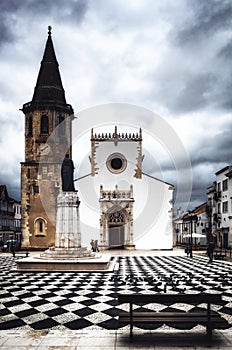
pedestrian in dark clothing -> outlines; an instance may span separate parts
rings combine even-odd
[[[99,240],[94,240],[94,250],[95,252],[99,252],[98,241]]]
[[[209,262],[212,262],[213,261],[213,257],[215,246],[214,242],[209,242],[207,249],[207,254],[209,258]]]
[[[99,240],[94,240],[92,239],[90,243],[91,247],[91,250],[94,252],[99,252],[98,241]]]
[[[92,238],[90,243],[91,247],[91,249],[94,253],[94,240]]]

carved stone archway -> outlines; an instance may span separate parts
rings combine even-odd
[[[122,190],[118,190],[116,185],[115,190],[111,191],[104,191],[101,185],[100,192],[100,204],[101,208],[100,227],[100,241],[99,246],[103,249],[107,249],[117,247],[123,247],[126,249],[134,249],[135,247],[133,241],[133,205],[134,201],[133,194],[133,190],[132,185],[129,191]]]

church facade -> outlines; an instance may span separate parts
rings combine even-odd
[[[165,182],[144,173],[142,169],[143,158],[142,147],[142,130],[138,128],[137,132],[125,132],[116,126],[110,133],[96,133],[92,129],[91,134],[90,161],[91,173],[76,180],[76,185],[81,203],[80,214],[84,233],[82,236],[86,244],[92,239],[98,239],[100,249],[106,249],[116,248],[135,249],[172,249],[173,245],[172,211],[173,186]]]
[[[98,240],[100,249],[119,248],[132,249],[136,248],[147,249],[172,249],[173,245],[172,212],[172,200],[174,187],[170,184],[155,178],[144,173],[142,167],[143,160],[142,147],[142,130],[138,128],[137,132],[126,132],[116,125],[113,129],[106,133],[97,133],[92,129],[90,136],[89,150],[90,172],[75,182],[75,186],[80,198],[80,218],[82,238],[82,244],[89,245],[91,239]],[[71,105],[67,105],[51,36],[51,28],[49,27],[48,37],[32,101],[23,105],[22,110],[25,116],[25,159],[21,164],[22,242],[23,247],[40,248],[46,248],[55,245],[55,228],[57,197],[61,190],[61,179],[60,172],[62,160],[67,153],[72,160],[72,130],[73,110]]]
[[[118,183],[121,176],[129,178],[137,178],[141,179],[142,159],[142,133],[141,129],[135,134],[119,133],[116,125],[113,133],[99,134],[95,134],[92,128],[91,137],[91,175],[101,179],[99,195],[100,223],[100,246],[106,248],[111,248],[119,246],[129,249],[134,248],[133,235],[133,212],[134,202],[133,187],[131,184],[123,187]]]

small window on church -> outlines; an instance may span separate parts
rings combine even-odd
[[[34,230],[35,236],[44,236],[46,235],[47,227],[47,223],[45,219],[41,218],[37,218],[34,222]]]
[[[41,134],[48,134],[49,132],[49,125],[48,116],[46,115],[42,115],[41,117],[41,121],[40,130]]]
[[[28,136],[32,136],[33,134],[33,125],[32,116],[29,116],[28,123]]]
[[[107,167],[110,172],[117,174],[122,172],[126,169],[127,163],[127,161],[125,157],[120,153],[114,153],[109,156],[106,162]]]
[[[27,170],[27,176],[29,180],[31,176],[31,172],[29,167]]]
[[[116,158],[118,157],[112,159],[110,164],[111,166],[114,170],[118,170],[122,168],[123,162],[121,158]]]

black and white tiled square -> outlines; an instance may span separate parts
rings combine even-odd
[[[232,328],[232,264],[217,261],[207,265],[206,258],[194,256],[192,260],[186,257],[144,256],[113,257],[119,265],[119,269],[113,273],[100,273],[92,272],[84,273],[66,272],[20,273],[9,269],[16,263],[12,257],[1,255],[0,260],[0,301],[0,329],[10,329],[14,328],[39,330],[51,328],[58,329],[81,329],[87,327],[110,329],[117,329],[122,326],[117,322],[118,311],[127,309],[127,305],[118,305],[117,298],[117,293],[128,292],[134,293],[181,292],[189,293],[193,291],[197,293],[214,291],[222,293],[224,299],[220,305],[214,305],[213,310],[220,312]],[[150,304],[136,307],[139,309],[166,310],[179,309],[184,311],[188,309],[205,307],[201,305],[167,305]]]

